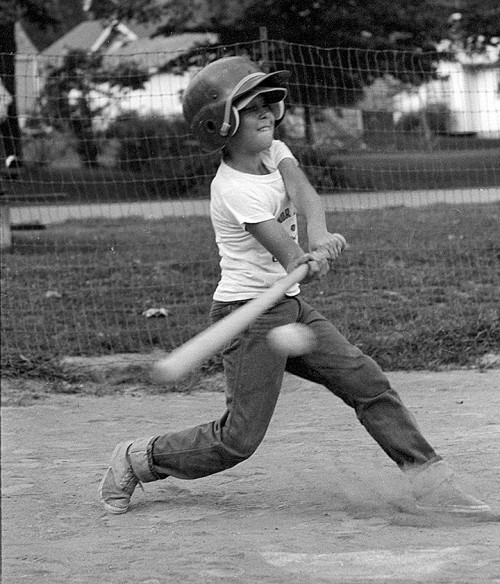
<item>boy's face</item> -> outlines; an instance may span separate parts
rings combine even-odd
[[[236,133],[230,140],[228,146],[231,147],[231,144],[237,144],[240,149],[243,145],[250,153],[259,152],[270,147],[274,137],[275,117],[265,99],[262,95],[257,95],[249,104],[239,111],[240,121],[238,129]]]

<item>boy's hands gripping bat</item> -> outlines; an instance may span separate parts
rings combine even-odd
[[[228,342],[247,328],[259,317],[284,297],[288,289],[310,276],[310,269],[319,276],[324,275],[328,269],[328,261],[338,256],[337,252],[332,258],[332,254],[326,247],[305,255],[298,260],[299,264],[286,276],[278,281],[258,297],[253,299],[172,351],[167,357],[159,361],[154,365],[153,376],[156,380],[172,382],[177,381],[199,366],[207,359],[221,350]],[[342,235],[344,249],[348,247]]]

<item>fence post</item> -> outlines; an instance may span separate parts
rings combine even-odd
[[[268,34],[267,27],[261,26],[259,29],[259,36],[261,51],[262,60],[261,67],[264,72],[268,73],[270,68],[269,65],[269,53]]]
[[[10,207],[8,203],[3,203],[0,199],[0,251],[6,251],[11,248],[12,240],[11,236],[10,215]]]

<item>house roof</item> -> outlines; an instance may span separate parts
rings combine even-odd
[[[156,30],[156,26],[133,23],[122,24],[125,28],[134,34],[127,38],[126,34],[122,34],[124,44],[120,46],[112,43],[108,43],[103,39],[107,30],[111,31],[110,27],[102,21],[96,20],[89,20],[81,23],[44,50],[41,54],[46,59],[45,64],[61,65],[63,56],[72,50],[80,50],[90,52],[98,39],[100,40],[100,54],[130,58],[149,69],[154,69],[168,61],[179,53],[192,48],[197,44],[217,42],[217,36],[209,33],[184,33],[167,37],[161,36],[150,38]],[[113,34],[120,35],[120,31],[113,30]],[[165,58],[166,53],[172,55],[170,59]],[[129,40],[131,36],[137,36],[136,40]]]
[[[31,55],[38,54],[38,50],[28,36],[20,22],[16,22],[15,27],[16,49],[16,53],[18,56],[25,55]]]
[[[89,20],[82,22],[48,47],[40,53],[45,57],[60,57],[72,50],[78,50],[89,51],[95,41],[102,33],[106,27],[101,21],[95,20]]]
[[[41,55],[48,56],[58,56],[74,49],[85,50],[90,50],[94,43],[108,26],[104,21],[96,20],[87,20],[80,23],[44,50]],[[156,27],[133,23],[127,23],[125,26],[135,34],[138,38],[146,38],[155,32]]]
[[[106,52],[106,56],[124,58],[134,61],[143,67],[154,70],[175,58],[181,53],[185,52],[199,44],[216,43],[218,40],[218,36],[212,33],[182,33],[184,34],[172,35],[168,37],[160,36],[152,38],[142,38],[132,41],[121,47]]]

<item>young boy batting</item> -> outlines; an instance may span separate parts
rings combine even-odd
[[[458,487],[450,469],[422,435],[413,417],[376,363],[347,341],[332,324],[305,300],[297,283],[288,290],[286,296],[229,343],[222,352],[227,385],[226,410],[221,418],[182,431],[124,441],[116,447],[111,458],[111,465],[100,484],[100,498],[107,512],[118,514],[128,511],[132,494],[137,484],[166,478],[195,479],[223,471],[249,458],[263,440],[275,408],[285,371],[322,385],[353,408],[360,422],[385,452],[409,478],[418,508],[457,513],[482,513],[490,511],[489,506]],[[254,63],[243,57],[228,57],[213,62],[195,76],[185,92],[182,111],[205,151],[221,151],[221,162],[211,186],[211,218],[220,255],[221,277],[213,297],[211,320],[217,321],[260,294],[285,275],[304,263],[309,267],[305,283],[321,278],[328,272],[330,262],[339,256],[345,246],[343,235],[328,232],[320,198],[285,144],[274,139],[274,129],[284,118],[287,71],[266,74]],[[297,322],[311,328],[317,340],[315,347],[309,354],[289,357],[271,348],[266,335],[275,327]],[[297,236],[297,214],[305,222],[309,248],[307,252],[300,248]]]

